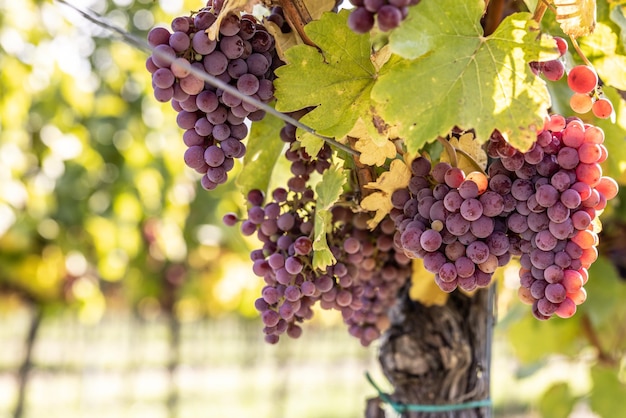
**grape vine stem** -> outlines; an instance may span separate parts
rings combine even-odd
[[[574,49],[583,61],[587,66],[593,67],[593,66],[581,49],[575,37],[574,37],[570,35],[569,37],[571,41],[572,45]]]
[[[581,319],[581,326],[584,334],[587,339],[592,346],[597,350],[598,360],[601,363],[610,367],[617,367],[619,364],[619,360],[615,358],[603,348],[599,338],[588,314],[584,314]]]
[[[237,89],[221,80],[191,66],[191,64],[181,63],[180,66],[188,71],[196,77],[208,83],[217,88],[221,89],[242,100],[260,109],[323,140],[330,145],[347,153],[354,156],[360,156],[359,152],[335,140],[334,138],[319,134],[314,129],[287,115],[278,111],[273,107],[254,98],[243,94]],[[55,0],[71,8],[80,14],[86,19],[106,29],[118,34],[122,37],[123,41],[137,49],[150,53],[170,63],[173,61],[168,55],[152,49],[148,44],[122,29],[114,25],[109,23],[101,16],[91,10],[88,12],[80,9],[64,0]]]

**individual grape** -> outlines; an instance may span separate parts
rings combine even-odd
[[[169,40],[169,44],[176,52],[180,53],[186,51],[190,47],[191,43],[189,36],[185,32],[177,31],[170,35]]]
[[[577,181],[578,180],[585,183],[592,187],[594,187],[598,185],[602,176],[602,170],[599,164],[590,164],[580,163],[575,169]]]
[[[223,164],[226,157],[223,150],[219,147],[215,145],[210,145],[204,152],[204,158],[206,163],[211,167],[219,167]]]
[[[459,277],[466,278],[474,274],[476,268],[475,264],[472,260],[467,257],[463,256],[458,258],[454,263]]]
[[[167,68],[159,68],[152,74],[152,80],[155,86],[164,89],[171,87],[174,83],[175,79],[174,74]]]
[[[237,87],[240,92],[246,95],[250,96],[254,94],[258,91],[260,85],[258,79],[255,75],[251,74],[243,74],[237,81]]]
[[[452,188],[458,188],[465,178],[464,172],[460,169],[456,167],[452,167],[444,173],[444,178],[445,184]]]
[[[572,110],[577,113],[582,114],[589,112],[591,110],[594,103],[590,95],[585,93],[574,93],[570,98],[569,104]]]
[[[240,58],[244,52],[244,45],[243,41],[240,36],[235,35],[230,36],[224,36],[220,38],[219,46],[220,50],[228,60],[232,60]]]
[[[616,181],[610,177],[602,176],[595,187],[595,191],[596,190],[608,200],[615,198],[618,195],[619,187]]]
[[[432,252],[436,251],[441,246],[442,242],[441,234],[433,229],[429,229],[425,231],[420,235],[420,244],[423,249],[427,251]]]
[[[610,100],[603,97],[596,100],[593,104],[591,108],[593,114],[597,117],[601,119],[606,119],[610,117],[614,112],[613,106]]]
[[[481,241],[474,241],[468,245],[466,250],[466,254],[469,259],[476,264],[480,264],[485,262],[488,258],[490,253],[489,254],[489,249],[487,244]]]
[[[551,81],[557,81],[562,78],[565,72],[565,68],[561,60],[552,60],[544,62],[541,68],[542,72],[546,78]]]
[[[220,34],[226,37],[233,36],[237,34],[240,30],[240,20],[238,16],[234,14],[230,13],[223,18],[219,30]]]
[[[401,11],[396,7],[390,4],[386,4],[379,8],[377,12],[377,17],[378,25],[381,31],[385,32],[395,28],[399,25],[403,18]]]
[[[160,68],[168,68],[172,62],[176,57],[176,51],[168,45],[161,44],[154,47],[152,56],[152,60],[155,65]]]
[[[494,232],[495,224],[493,218],[488,216],[482,215],[481,217],[474,221],[470,223],[470,230],[472,234],[478,238],[486,238],[490,236]]]
[[[149,32],[147,36],[147,40],[150,47],[154,48],[159,45],[168,44],[169,41],[170,33],[166,28],[160,27],[153,27]]]
[[[482,205],[478,199],[467,199],[461,204],[460,211],[462,217],[468,221],[475,221],[481,217],[483,213],[483,209]]]
[[[363,7],[358,7],[352,11],[348,17],[348,27],[356,33],[365,33],[370,31],[374,26],[374,14],[369,12]]]
[[[567,77],[568,85],[573,92],[584,94],[589,93],[594,90],[598,83],[598,77],[595,71],[591,67],[584,65],[578,65],[571,69]]]

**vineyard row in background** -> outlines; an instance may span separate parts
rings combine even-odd
[[[181,323],[178,349],[179,359],[172,375],[168,374],[168,364],[176,348],[171,345],[170,330],[166,318],[147,321],[128,314],[109,312],[98,325],[84,325],[69,313],[42,319],[33,350],[33,364],[27,384],[23,418],[115,417],[120,418],[250,417],[347,418],[363,416],[364,396],[372,396],[376,393],[363,376],[367,370],[385,388],[385,383],[376,363],[374,347],[364,349],[339,326],[307,328],[307,339],[288,340],[277,346],[267,346],[255,323],[232,318]],[[511,358],[503,339],[496,336],[493,383],[496,418],[538,417],[531,405],[543,390],[566,373],[576,378],[584,391],[585,370],[558,360],[540,373],[518,380],[515,375],[524,373]],[[18,372],[24,353],[23,349],[32,315],[25,310],[0,315],[0,418],[12,418],[18,387]],[[581,403],[570,418],[593,418],[587,407]]]

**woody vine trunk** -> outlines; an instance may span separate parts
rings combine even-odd
[[[405,405],[449,405],[489,399],[489,375],[492,334],[494,324],[493,295],[493,285],[491,289],[480,289],[472,298],[455,291],[445,305],[428,307],[410,299],[406,293],[400,297],[397,304],[390,313],[391,325],[381,340],[379,359],[383,372],[394,387],[394,392],[390,395],[393,401]],[[401,416],[405,418],[484,418],[492,416],[489,407],[443,412],[426,412],[404,411]],[[377,398],[368,402],[366,418],[383,417],[382,409],[374,405],[381,401]]]

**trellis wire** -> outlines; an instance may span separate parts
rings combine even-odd
[[[304,124],[298,120],[288,115],[278,111],[273,107],[254,98],[246,95],[240,92],[234,87],[207,73],[199,70],[187,63],[181,63],[180,66],[188,71],[196,77],[213,86],[223,90],[247,103],[251,104],[258,108],[323,140],[329,144],[345,152],[355,156],[361,155],[359,152],[335,140],[334,138],[319,134],[312,128]],[[100,15],[89,9],[84,10],[64,0],[55,0],[58,2],[69,7],[81,15],[86,19],[97,25],[120,35],[123,41],[131,46],[144,52],[148,52],[170,63],[173,61],[171,57],[157,50],[152,49],[147,43],[119,27],[108,22]]]

